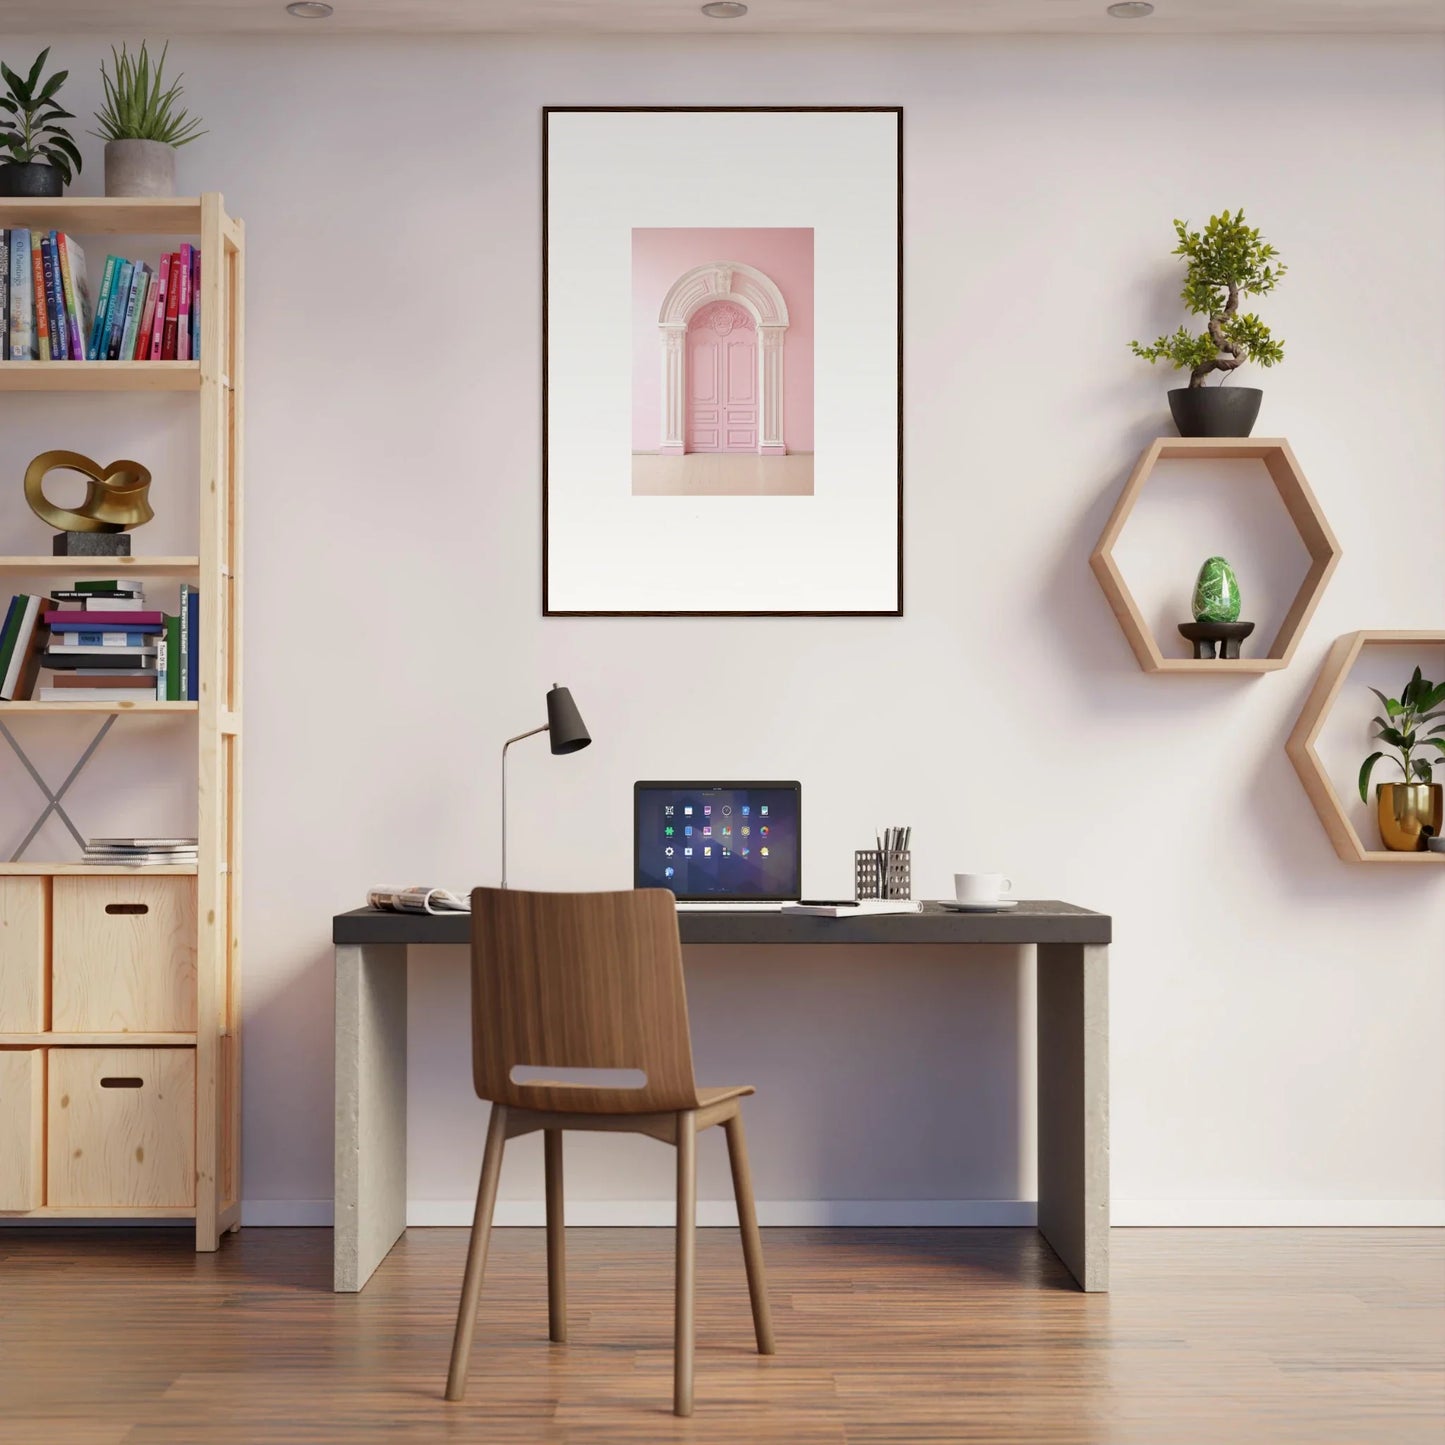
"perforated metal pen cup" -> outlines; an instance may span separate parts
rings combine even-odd
[[[911,900],[911,853],[906,851],[882,851],[873,849],[855,851],[855,899],[859,901],[870,900]]]

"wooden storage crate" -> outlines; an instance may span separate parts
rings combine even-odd
[[[45,1029],[46,971],[49,928],[49,878],[28,876],[0,876],[0,1033],[39,1032]]]
[[[195,1204],[195,1051],[188,1048],[56,1048],[48,1051],[47,1200],[48,1207],[189,1207]]]
[[[59,876],[53,879],[52,1031],[77,1033],[192,1032],[197,1028],[196,878],[189,877],[106,876],[96,877]]]
[[[44,1051],[37,1049],[0,1049],[0,1211],[29,1211],[44,1204]]]

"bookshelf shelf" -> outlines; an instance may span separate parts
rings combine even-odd
[[[199,362],[185,361],[0,361],[0,392],[196,392],[201,387],[201,368]]]
[[[64,231],[88,250],[92,284],[98,280],[97,259],[142,237],[199,243],[199,357],[185,362],[0,362],[0,427],[9,439],[26,420],[25,403],[6,401],[7,394],[169,392],[185,398],[155,414],[170,424],[190,423],[182,408],[196,407],[196,555],[75,558],[17,555],[0,557],[0,578],[34,578],[33,591],[61,589],[67,578],[98,579],[127,574],[193,583],[199,595],[199,616],[189,635],[199,677],[199,701],[0,702],[0,721],[66,712],[99,715],[102,732],[122,713],[195,718],[195,726],[175,730],[174,764],[195,778],[198,863],[147,867],[22,862],[0,863],[7,923],[29,933],[29,965],[42,980],[43,1016],[7,1019],[0,1044],[12,1064],[18,1051],[55,1050],[45,1063],[83,1067],[85,1050],[138,1049],[174,1061],[181,1050],[194,1077],[195,1116],[183,1126],[172,1116],[156,1155],[194,1159],[194,1206],[156,1207],[140,1202],[153,1197],[133,1166],[90,1191],[114,1204],[50,1203],[43,1161],[57,1122],[48,1117],[30,1142],[42,1162],[42,1183],[28,1208],[7,1208],[10,1218],[94,1220],[193,1220],[197,1251],[215,1251],[223,1234],[239,1227],[241,1070],[241,689],[244,226],[227,215],[219,193],[197,197],[154,200],[86,198],[0,199],[0,228]],[[101,1018],[132,1021],[136,1032],[100,1035],[51,1032],[50,984],[58,961],[52,928],[57,920],[100,917],[119,890],[182,917],[187,957],[179,967],[173,941],[148,954],[142,981],[155,990],[162,975],[195,992],[183,1014],[147,1017],[123,990],[95,1005],[111,1010]],[[195,1032],[141,1032],[168,1023],[189,1023],[200,1020]],[[19,1171],[7,1171],[12,1142],[0,1151],[0,1187]],[[105,958],[94,958],[95,978],[107,978]],[[32,1022],[46,1031],[13,1032]]]
[[[194,556],[132,556],[103,558],[71,558],[37,555],[33,556],[0,556],[0,573],[49,574],[80,578],[108,576],[128,572],[146,576],[175,576],[184,578],[199,573],[200,559]]]

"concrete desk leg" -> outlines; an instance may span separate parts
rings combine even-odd
[[[1085,1292],[1109,1290],[1108,985],[1105,945],[1041,944],[1037,948],[1039,1230]]]
[[[335,950],[335,1084],[334,1291],[360,1291],[406,1227],[407,976],[405,945],[338,945]]]

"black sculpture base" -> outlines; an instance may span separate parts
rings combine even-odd
[[[1225,623],[1199,621],[1178,625],[1180,635],[1193,643],[1195,660],[1236,659],[1240,658],[1240,643],[1252,633],[1255,627],[1254,622]]]
[[[59,532],[53,538],[53,555],[59,557],[131,556],[131,540],[128,532],[101,533],[97,532]]]

